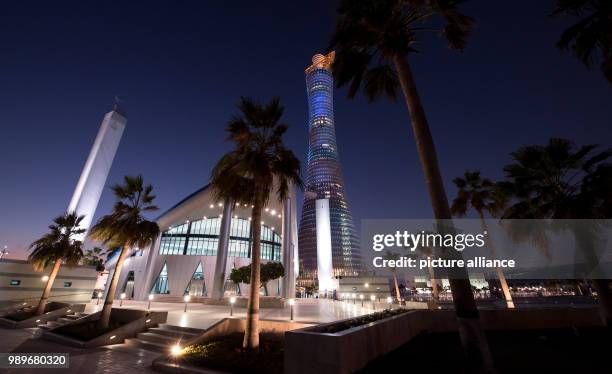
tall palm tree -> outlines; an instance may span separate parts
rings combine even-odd
[[[334,76],[338,86],[349,85],[348,97],[353,97],[362,87],[370,102],[384,95],[394,100],[400,87],[409,111],[413,134],[435,216],[437,220],[451,220],[452,218],[438,162],[435,146],[409,61],[409,54],[417,51],[415,47],[421,33],[432,32],[443,37],[451,49],[462,51],[465,47],[474,20],[459,11],[457,0],[342,0],[338,9],[338,19],[335,32],[331,40],[330,47],[336,50],[336,59],[333,66]],[[478,319],[478,312],[466,269],[452,269],[456,273],[449,279],[463,345],[470,364],[475,366],[474,370],[492,370],[493,365],[487,342]],[[452,230],[447,221],[445,226]],[[459,253],[449,253],[451,257]]]
[[[463,177],[458,177],[453,180],[458,189],[457,196],[454,200],[451,207],[451,211],[455,216],[462,217],[466,215],[469,208],[473,208],[478,214],[483,232],[489,232],[485,219],[485,212],[494,217],[498,215],[503,208],[505,203],[504,195],[496,184],[488,179],[482,178],[479,171],[466,171]],[[514,308],[514,305],[508,284],[501,268],[496,269],[507,307]],[[489,239],[488,245],[494,258],[496,255],[493,242]]]
[[[30,246],[31,253],[28,258],[29,262],[33,265],[36,271],[41,271],[53,263],[53,267],[49,276],[36,310],[36,315],[43,314],[54,282],[63,262],[68,266],[76,266],[83,257],[82,242],[75,239],[75,236],[85,233],[85,229],[79,228],[81,222],[85,216],[79,216],[75,213],[66,213],[62,216],[58,216],[53,220],[53,224],[49,226],[50,232],[33,242]]]
[[[557,44],[558,48],[564,51],[569,51],[574,55],[589,69],[600,59],[600,68],[608,82],[612,84],[612,30],[612,3],[608,0],[557,0],[556,8],[553,12],[554,17],[561,15],[575,17],[582,17],[577,23],[564,30]]]
[[[398,281],[397,278],[397,271],[396,267],[390,267],[390,270],[392,274],[394,282],[394,288],[396,296],[397,301],[400,302],[401,298]],[[400,259],[400,255],[396,253],[389,251],[388,250],[385,254],[384,259],[396,261],[396,260]]]
[[[228,141],[234,142],[234,149],[222,157],[212,171],[211,184],[215,198],[220,201],[248,203],[252,205],[252,222],[251,226],[252,238],[250,289],[247,312],[247,317],[243,348],[256,351],[259,347],[259,300],[261,249],[261,223],[262,210],[267,203],[271,193],[275,192],[277,199],[282,202],[287,198],[291,184],[302,188],[299,159],[283,143],[283,136],[289,126],[281,121],[284,109],[278,98],[273,98],[269,104],[262,105],[249,98],[241,98],[238,107],[240,114],[231,119],[227,125]]]
[[[117,184],[112,187],[116,200],[112,212],[102,217],[98,221],[91,229],[89,235],[92,239],[101,242],[109,248],[122,248],[115,267],[98,324],[100,328],[107,328],[109,325],[113,302],[122,268],[131,247],[143,248],[149,245],[159,234],[160,230],[156,222],[146,220],[142,213],[158,210],[157,206],[153,204],[155,197],[152,193],[153,189],[152,185],[145,186],[142,176],[124,176],[124,184]]]
[[[582,222],[595,219],[612,217],[612,165],[606,162],[612,155],[612,148],[593,154],[597,145],[586,145],[578,147],[569,140],[553,138],[544,146],[535,145],[522,147],[511,154],[514,162],[503,168],[508,179],[504,187],[513,193],[513,203],[505,209],[502,218],[511,219],[576,219]],[[599,295],[605,322],[608,326],[612,326],[612,296],[608,279],[594,279],[593,282]],[[578,249],[582,251],[588,261],[593,261],[594,256],[588,242],[590,236],[592,241],[595,235],[584,235],[580,226],[576,224],[569,228],[574,235]],[[534,242],[545,249],[548,243],[546,236],[542,234],[548,227],[538,227],[527,233]]]

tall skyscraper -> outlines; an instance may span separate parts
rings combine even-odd
[[[80,227],[88,230],[92,221],[102,192],[116,153],[120,141],[127,122],[126,118],[115,105],[114,109],[105,115],[76,187],[68,208],[68,212],[75,212],[79,215],[85,215]],[[85,237],[86,233],[77,239],[81,240]]]
[[[305,70],[309,111],[309,147],[307,163],[307,174],[303,206],[298,236],[299,252],[306,278],[317,278],[317,273],[322,271],[326,274],[319,274],[320,282],[329,283],[329,256],[332,264],[331,277],[357,275],[362,268],[360,248],[348,202],[336,143],[333,106],[333,78],[331,68],[336,53],[332,52],[327,55],[316,54],[312,59],[312,65]],[[331,240],[331,254],[320,251],[327,251]],[[319,290],[323,291],[322,287],[329,287],[319,284]],[[317,247],[318,242],[323,248]]]

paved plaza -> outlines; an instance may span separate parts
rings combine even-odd
[[[39,353],[58,352],[70,354],[70,369],[45,370],[45,372],[98,374],[105,373],[153,373],[150,362],[161,354],[140,349],[126,347],[122,344],[90,349],[72,348],[39,338],[40,329],[35,329],[1,330],[0,352],[24,352]],[[366,301],[363,308],[360,301],[352,302],[345,302],[322,299],[297,299],[294,308],[294,321],[299,322],[324,323],[365,314],[372,312],[372,304]],[[230,308],[226,306],[218,306],[189,303],[185,313],[183,303],[166,303],[152,301],[150,310],[161,311],[168,311],[168,324],[178,326],[204,329],[223,318],[229,317]],[[261,309],[261,318],[273,320],[290,320],[289,306],[283,309]],[[148,301],[124,301],[121,308],[140,309],[147,309]],[[85,313],[94,313],[103,306],[95,300],[86,306]],[[41,373],[40,369],[16,369],[0,371],[4,373]],[[234,308],[233,318],[244,318],[246,308]],[[381,303],[376,305],[376,309],[383,309],[387,304]],[[119,307],[118,300],[113,307]]]

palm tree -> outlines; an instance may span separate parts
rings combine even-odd
[[[66,213],[62,216],[58,216],[53,220],[53,224],[49,226],[50,232],[33,242],[30,246],[31,253],[28,258],[29,262],[33,265],[36,271],[41,271],[53,263],[53,267],[49,276],[36,310],[35,314],[39,315],[44,313],[45,307],[54,282],[63,262],[68,266],[76,266],[83,257],[82,242],[75,239],[75,236],[85,233],[85,229],[79,228],[81,222],[85,216],[79,216],[75,213]]]
[[[152,193],[152,185],[144,186],[143,176],[124,176],[124,185],[116,184],[112,188],[117,200],[111,213],[100,218],[90,231],[89,235],[92,239],[103,243],[109,248],[122,248],[115,267],[98,324],[99,328],[108,328],[114,297],[123,265],[131,247],[143,248],[149,245],[158,236],[160,231],[157,223],[145,219],[142,213],[158,210],[158,207],[153,204],[155,197]]]
[[[397,277],[397,271],[396,267],[390,267],[390,270],[392,274],[394,282],[394,287],[397,301],[400,302],[401,298]],[[400,255],[396,253],[389,251],[385,253],[384,259],[396,261],[400,258]]]
[[[506,208],[501,218],[510,219],[576,219],[580,222],[589,222],[589,220],[612,217],[612,165],[605,161],[612,156],[612,149],[605,150],[592,155],[597,145],[586,145],[578,147],[569,140],[553,138],[546,145],[542,146],[535,145],[522,147],[511,154],[514,162],[503,168],[508,179],[504,187],[512,193],[514,203]],[[594,279],[593,282],[598,292],[605,322],[608,326],[612,326],[612,297],[607,279]],[[577,246],[591,263],[595,257],[591,252],[588,241],[593,239],[595,235],[583,235],[583,228],[578,224],[574,224],[570,229],[574,235]],[[546,251],[548,243],[545,233],[549,227],[535,227],[531,223],[526,235],[521,240],[529,238]]]
[[[601,60],[600,68],[608,82],[612,84],[612,31],[612,3],[608,0],[557,0],[556,9],[552,12],[554,16],[562,15],[574,17],[582,17],[577,23],[564,30],[556,46],[563,51],[571,51],[587,68],[591,69],[597,60]]]
[[[451,220],[452,218],[438,162],[437,154],[426,116],[418,92],[415,79],[408,58],[409,54],[416,52],[417,37],[425,32],[433,32],[445,38],[450,48],[461,52],[465,47],[474,20],[458,11],[458,1],[450,0],[342,0],[338,9],[338,19],[335,32],[331,40],[330,47],[336,50],[336,59],[332,69],[338,86],[349,85],[348,97],[354,97],[362,86],[369,100],[373,101],[384,94],[395,101],[399,87],[401,88],[409,113],[414,137],[435,217],[438,220]],[[478,312],[466,269],[454,269],[455,275],[449,279],[463,345],[470,363],[478,367],[473,370],[494,370],[487,342],[478,320]],[[448,254],[452,256],[458,256],[457,252]],[[447,221],[446,228],[451,229]],[[441,23],[442,27],[435,27]]]
[[[261,223],[262,210],[267,203],[271,193],[275,192],[278,200],[282,202],[287,198],[291,184],[302,188],[302,181],[300,175],[300,163],[293,153],[283,145],[283,136],[289,126],[281,121],[284,109],[277,97],[266,105],[262,105],[249,98],[241,98],[238,107],[240,114],[231,119],[227,125],[228,141],[234,142],[234,149],[222,157],[212,171],[211,184],[215,198],[220,201],[248,203],[252,205],[252,240],[250,289],[247,312],[247,317],[243,347],[250,350],[257,350],[259,346],[259,298],[261,251]]]
[[[483,232],[489,232],[484,216],[485,212],[494,217],[498,215],[503,208],[506,202],[503,194],[495,183],[485,178],[483,180],[479,171],[466,171],[463,178],[459,176],[452,181],[458,187],[457,197],[455,198],[451,207],[451,212],[456,216],[461,217],[465,216],[469,208],[473,208],[478,214]],[[505,300],[508,308],[515,308],[506,279],[501,268],[496,269]],[[494,246],[490,239],[488,244],[494,258],[496,256]]]
[[[95,247],[85,251],[85,264],[92,266],[96,266],[97,271],[104,271],[104,262],[102,256],[105,250],[99,247]]]

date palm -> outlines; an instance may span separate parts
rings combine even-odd
[[[397,301],[400,302],[401,298],[398,281],[397,278],[397,270],[395,266],[391,267],[389,267],[393,277],[394,283],[394,288],[396,296]],[[396,253],[388,251],[385,254],[384,259],[396,261],[400,259],[400,255]]]
[[[107,328],[109,325],[113,302],[122,268],[131,247],[143,248],[149,245],[159,234],[160,230],[156,222],[146,220],[142,213],[158,210],[158,207],[153,204],[155,197],[152,193],[153,189],[152,185],[144,185],[142,176],[124,176],[124,184],[117,184],[112,187],[116,200],[111,213],[100,218],[90,231],[89,236],[94,240],[101,242],[109,248],[121,247],[121,251],[117,260],[99,320],[98,324],[100,328]]]
[[[82,242],[75,239],[76,236],[84,233],[85,229],[80,229],[80,224],[85,216],[79,216],[75,213],[66,213],[62,216],[57,216],[49,227],[50,231],[30,245],[31,252],[28,257],[29,262],[32,264],[36,271],[41,271],[51,265],[53,266],[44,289],[36,310],[36,315],[43,314],[53,285],[62,263],[70,267],[75,266],[80,262],[84,255],[82,249]]]
[[[227,125],[228,141],[234,142],[234,148],[219,160],[212,172],[211,184],[215,198],[220,201],[246,203],[252,205],[252,240],[250,288],[243,348],[256,351],[259,347],[259,299],[261,252],[261,220],[262,212],[272,192],[281,203],[287,198],[292,185],[302,187],[299,159],[283,143],[283,136],[289,126],[281,121],[284,109],[277,97],[264,106],[248,98],[241,98],[238,107],[240,114],[231,119]]]
[[[595,219],[608,219],[612,217],[612,165],[606,162],[612,155],[611,149],[594,153],[597,145],[586,145],[578,147],[570,140],[553,138],[544,146],[535,145],[522,147],[512,153],[513,162],[503,168],[508,179],[504,187],[512,193],[513,201],[504,211],[502,218],[511,219],[550,219],[555,220],[574,219],[574,225],[564,226],[563,221],[553,221],[549,224],[542,224],[534,229],[531,223],[522,236],[513,235],[520,240],[530,239],[546,250],[548,243],[546,231],[564,229],[572,232],[576,241],[576,246],[585,256],[590,265],[596,261],[591,242],[596,236],[593,232],[585,233],[593,230],[593,227],[583,227],[582,223],[587,224]],[[608,279],[594,279],[593,282],[598,292],[605,322],[608,326],[612,326],[612,298]]]
[[[577,23],[564,30],[557,44],[558,48],[564,51],[569,51],[583,63],[589,70],[600,59],[600,68],[607,81],[612,84],[612,2],[608,0],[557,0],[556,8],[553,12],[554,17],[561,15],[581,18]]]
[[[504,206],[506,201],[503,194],[495,183],[485,178],[483,179],[479,171],[466,171],[463,177],[457,177],[452,181],[458,189],[457,196],[454,200],[451,207],[451,211],[455,216],[464,217],[467,213],[468,209],[472,208],[477,212],[483,232],[489,232],[485,219],[485,212],[493,217],[497,216]],[[510,292],[505,276],[501,268],[496,268],[497,273],[506,303],[507,308],[514,308],[514,304]],[[494,258],[496,256],[492,241],[488,240],[488,245]],[[486,238],[490,238],[489,234]]]
[[[439,166],[436,149],[409,60],[410,54],[417,52],[416,45],[423,33],[432,33],[443,37],[451,49],[462,51],[465,47],[474,20],[458,11],[458,1],[452,0],[342,0],[338,9],[338,19],[335,32],[331,40],[330,47],[336,50],[336,59],[332,69],[338,87],[349,85],[348,97],[354,97],[361,87],[371,102],[384,95],[395,101],[400,88],[410,115],[411,126],[435,217],[438,221],[446,220],[445,225],[448,230],[453,230],[449,224],[452,217]],[[453,269],[454,275],[449,279],[463,346],[470,364],[474,366],[474,370],[493,370],[493,364],[487,342],[479,322],[477,309],[466,269]],[[456,253],[448,253],[449,256],[460,256]]]

